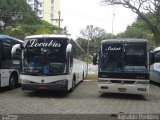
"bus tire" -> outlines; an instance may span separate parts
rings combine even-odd
[[[82,76],[82,82],[84,79],[84,70]]]
[[[13,74],[10,76],[9,83],[9,89],[11,89],[11,90],[15,88],[16,86],[17,81],[16,83],[16,78]]]
[[[76,75],[74,73],[72,81],[72,87],[70,91],[73,92],[74,89],[76,85]]]

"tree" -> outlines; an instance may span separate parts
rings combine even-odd
[[[39,27],[34,34],[51,34],[55,33],[58,29],[58,27],[51,24],[44,20],[42,20],[40,25],[39,26]]]
[[[100,45],[100,41],[104,39],[106,35],[106,33],[104,29],[97,27],[92,26],[94,25],[89,25],[84,29],[83,29],[80,31],[81,37],[78,38],[77,41],[80,45],[81,46],[83,46],[83,48],[87,53],[88,41],[89,43],[89,53],[92,54],[95,52],[97,52],[98,49]]]
[[[0,27],[0,32],[4,34],[6,34],[23,39],[25,36],[33,34],[38,28],[41,23],[41,21],[39,17],[36,14],[26,2],[26,0],[0,0],[0,21],[4,23],[4,25]]]
[[[148,27],[147,27],[145,22],[139,17],[137,17],[136,21],[132,23],[132,25],[127,27],[127,29],[122,33],[117,34],[116,37],[119,38],[139,38],[146,39],[148,40],[150,45],[152,46],[156,46],[156,44],[153,36],[154,36],[153,34]],[[150,16],[152,15],[147,13],[145,15],[148,19],[154,23],[154,19]]]
[[[102,2],[107,4],[108,5],[123,5],[125,7],[130,9],[140,17],[138,18],[141,18],[146,24],[152,33],[153,33],[156,43],[159,43],[160,41],[160,0],[102,0]],[[153,18],[152,20],[147,18],[147,16],[143,13],[146,12],[152,16]]]
[[[77,43],[81,46],[83,50],[87,53],[87,48],[88,40],[84,38],[80,37],[79,36],[76,40]]]
[[[24,24],[31,25],[35,24],[40,23],[40,18],[36,16],[35,12],[33,11],[32,10],[30,6],[26,3],[26,0],[0,0],[0,21],[3,21],[4,23],[4,27],[1,29],[4,29],[8,27],[13,28],[11,27],[15,27],[19,24]]]
[[[103,39],[103,38],[106,34],[105,30],[101,28],[97,27],[94,27],[93,25],[90,25],[86,26],[86,28],[80,31],[80,35],[81,34],[83,38],[91,40],[95,40],[100,38]]]
[[[142,21],[137,19],[136,21],[132,23],[132,25],[127,27],[127,28],[123,33],[119,33],[117,36],[117,37],[126,38],[146,38],[146,33],[145,35],[146,31],[147,31],[149,30],[145,28],[145,23]]]

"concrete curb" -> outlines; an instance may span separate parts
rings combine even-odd
[[[90,82],[97,82],[97,80],[85,80],[83,81]]]

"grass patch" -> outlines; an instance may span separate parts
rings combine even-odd
[[[89,74],[86,76],[86,80],[90,80],[97,81],[98,77],[98,75],[94,74]]]

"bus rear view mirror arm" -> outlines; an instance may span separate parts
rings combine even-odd
[[[96,65],[97,63],[97,53],[94,53],[93,56],[93,65]]]
[[[16,55],[16,53],[17,49],[21,49],[21,44],[15,44],[12,48],[11,52],[12,58]]]
[[[72,45],[70,44],[68,44],[66,48],[66,57],[70,56],[72,48]]]

